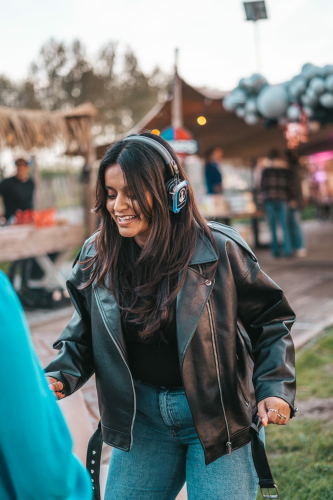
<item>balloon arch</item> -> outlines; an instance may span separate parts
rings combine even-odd
[[[290,81],[277,85],[269,85],[265,77],[259,74],[254,74],[249,78],[242,78],[235,89],[222,100],[225,110],[235,112],[237,116],[244,119],[247,124],[252,125],[262,122],[267,126],[280,125],[286,129],[286,137],[291,134],[293,129],[298,131],[302,142],[302,128],[309,130],[309,124],[316,122],[316,127],[329,123],[333,123],[333,65],[327,65],[321,68],[308,63],[302,67],[301,73],[293,77]]]

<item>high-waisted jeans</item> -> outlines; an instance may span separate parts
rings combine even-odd
[[[137,401],[137,411],[133,431],[133,445],[129,453],[113,448],[105,494],[105,500],[174,500],[186,481],[188,500],[255,500],[258,486],[258,479],[253,462],[250,443],[243,447],[232,452],[231,456],[225,455],[206,467],[202,447],[195,429],[190,409],[182,387],[170,389],[150,385],[135,381],[135,386]],[[261,431],[261,438],[265,437]]]

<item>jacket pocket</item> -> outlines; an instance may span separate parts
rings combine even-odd
[[[239,388],[245,403],[246,407],[249,407],[250,403],[245,391],[241,383],[238,373],[237,374],[237,380]]]

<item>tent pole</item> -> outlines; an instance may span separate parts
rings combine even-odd
[[[83,199],[84,217],[85,237],[87,238],[96,231],[97,227],[97,219],[96,215],[91,212],[94,205],[94,182],[92,182],[92,177],[94,177],[92,169],[94,163],[96,159],[96,150],[93,144],[93,138],[91,132],[91,128],[93,124],[93,118],[90,118],[91,124],[89,128],[89,136],[87,144],[87,149],[85,157],[86,163],[84,167],[83,186]]]
[[[171,122],[172,127],[176,128],[180,128],[183,124],[182,103],[182,82],[178,74],[178,48],[175,51],[175,71],[173,91],[173,96],[171,104]]]

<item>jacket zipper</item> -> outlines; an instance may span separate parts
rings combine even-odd
[[[220,377],[218,366],[218,362],[216,348],[215,338],[214,333],[214,329],[212,317],[212,314],[210,300],[209,298],[207,302],[207,307],[209,318],[211,334],[215,363],[217,376],[220,395],[221,404],[225,421],[228,439],[228,441],[226,444],[226,448],[229,455],[231,457],[232,449],[232,444],[230,438],[230,434],[227,420],[226,415],[223,399],[221,382]],[[199,270],[202,276],[203,274],[202,267],[199,265]]]
[[[121,349],[119,347],[117,343],[113,337],[106,322],[104,318],[104,314],[101,308],[100,301],[98,294],[93,286],[94,292],[94,294],[97,301],[97,305],[104,324],[110,337],[117,348],[129,372],[132,385],[133,394],[134,398],[134,408],[131,426],[130,443],[130,449],[131,449],[133,442],[133,430],[134,422],[136,414],[136,395],[133,380],[130,369],[124,356]]]

